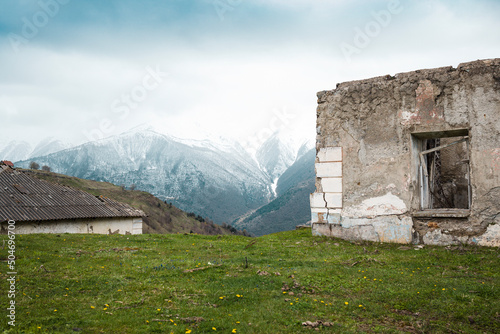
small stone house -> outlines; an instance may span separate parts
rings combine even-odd
[[[142,234],[142,217],[146,215],[141,210],[137,210],[126,204],[120,203],[102,196],[97,197],[82,191],[44,181],[30,176],[25,172],[11,168],[8,164],[0,163],[0,234],[6,234],[10,227],[16,234],[45,233],[85,233],[108,234]]]
[[[500,246],[500,59],[489,59],[460,64],[457,68],[447,67],[409,72],[338,84],[335,90],[318,92],[317,123],[316,191],[310,196],[313,234],[338,237],[353,240],[440,245],[467,243],[490,246]]]

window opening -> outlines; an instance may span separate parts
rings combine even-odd
[[[418,142],[418,171],[420,191],[420,207],[422,210],[431,209],[469,209],[471,205],[470,169],[469,152],[469,142],[468,131],[464,130],[466,135],[458,137],[451,137],[454,133],[447,134],[442,132],[433,134],[429,133],[422,135],[414,135]]]

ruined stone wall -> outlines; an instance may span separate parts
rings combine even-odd
[[[317,127],[316,192],[311,195],[313,233],[345,238],[406,243],[449,244],[461,242],[469,242],[484,245],[500,246],[500,58],[460,64],[457,68],[448,67],[410,72],[339,84],[335,90],[318,92]],[[443,151],[444,162],[458,150],[468,149],[469,161],[460,161],[455,164],[468,164],[470,169],[471,199],[470,210],[452,210],[446,214],[422,215],[418,159],[418,153],[427,136],[463,136],[464,132],[468,133],[469,143]],[[453,165],[443,172],[445,177],[453,170],[464,170]],[[463,189],[464,185],[461,180],[456,186]]]

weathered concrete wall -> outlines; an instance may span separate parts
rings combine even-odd
[[[316,192],[311,195],[313,233],[347,238],[406,243],[449,244],[466,242],[500,247],[500,58],[461,64],[456,68],[448,67],[410,72],[339,84],[335,90],[318,92],[317,129]],[[420,201],[420,187],[417,161],[419,149],[418,138],[425,138],[429,133],[446,132],[445,136],[463,136],[464,130],[469,136],[468,152],[470,159],[471,205],[469,210],[427,217],[422,212]]]
[[[66,220],[42,222],[16,222],[14,230],[16,234],[49,233],[73,233],[118,234],[142,234],[142,218],[110,218],[112,219],[74,220]],[[6,233],[7,229],[7,222],[2,223],[1,229],[2,233]]]

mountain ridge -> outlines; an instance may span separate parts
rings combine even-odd
[[[32,160],[36,161],[40,166],[47,165],[55,172],[86,179],[109,182],[122,186],[146,191],[186,211],[192,212],[220,223],[229,223],[237,221],[247,221],[246,218],[302,182],[300,175],[299,161],[309,152],[307,142],[296,148],[280,139],[278,134],[271,135],[259,149],[259,154],[254,157],[236,141],[220,137],[213,139],[182,139],[156,132],[152,127],[138,127],[120,134],[34,158],[16,162],[16,166],[27,168]],[[303,203],[309,197],[301,193],[297,201]],[[292,191],[297,192],[300,187]]]

